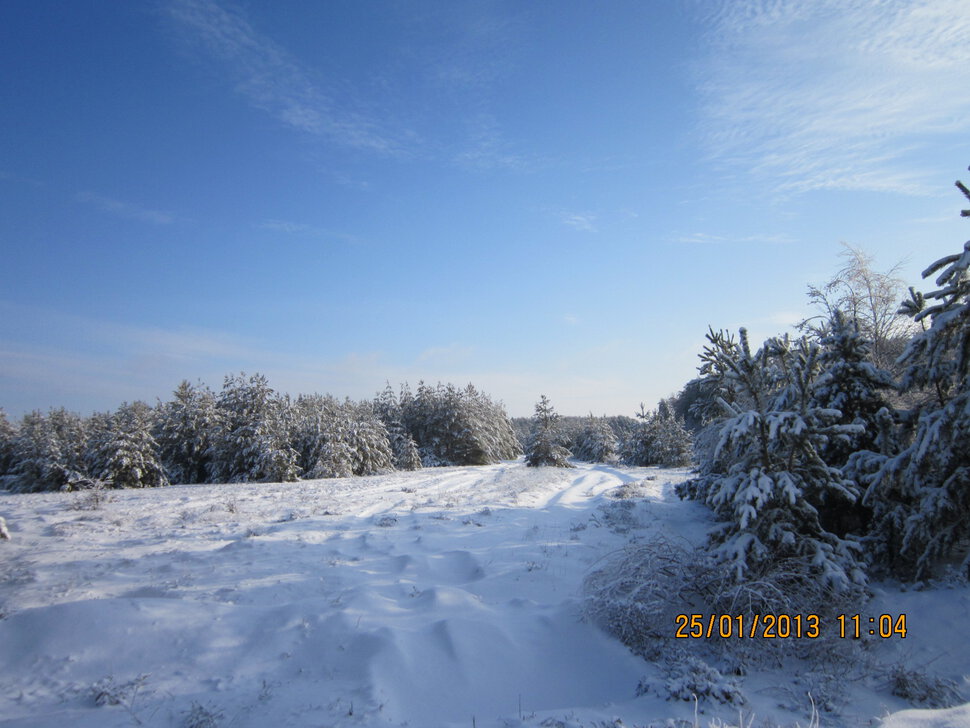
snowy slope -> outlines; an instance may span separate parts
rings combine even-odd
[[[693,705],[651,693],[635,696],[640,680],[659,680],[657,669],[581,618],[581,584],[585,575],[632,538],[646,541],[658,535],[700,543],[708,523],[703,507],[678,501],[671,489],[687,472],[581,465],[573,470],[527,468],[520,462],[483,467],[445,468],[375,477],[276,484],[193,486],[108,493],[106,502],[94,503],[90,494],[1,495],[0,507],[13,536],[0,546],[0,726],[322,726],[631,726],[695,720]],[[934,670],[957,681],[970,671],[966,621],[970,599],[965,585],[937,593],[879,589],[880,609],[910,612],[911,637],[872,646],[897,661],[932,663]],[[748,675],[744,710],[709,705],[698,721],[809,723],[810,702],[778,698],[797,693],[798,675],[776,669]],[[909,707],[873,675],[849,686],[850,699],[835,717],[822,715],[822,725],[868,725],[871,720]],[[968,725],[970,707],[899,713],[889,722],[894,727]],[[622,484],[639,482],[645,498],[628,510],[607,495]]]

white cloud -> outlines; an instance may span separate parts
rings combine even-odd
[[[791,190],[830,189],[888,191],[913,195],[925,192],[923,169],[906,160],[921,149],[927,136],[970,133],[970,96],[966,92],[967,69],[970,65],[970,19],[965,0],[862,0],[858,2],[781,0],[724,3],[720,12],[711,18],[710,51],[698,71],[705,106],[701,132],[713,156],[768,179],[779,188]]]
[[[534,158],[516,152],[503,134],[499,122],[492,115],[483,113],[466,120],[467,137],[460,150],[454,156],[453,161],[460,166],[481,171],[503,170],[517,172],[528,172],[538,168],[539,162]]]
[[[701,244],[705,245],[718,244],[726,242],[724,237],[701,232],[694,233],[682,235],[677,238],[676,242],[684,244]]]
[[[446,365],[453,365],[466,362],[471,359],[474,353],[474,347],[457,343],[447,345],[431,347],[421,352],[417,358],[417,362],[422,364],[429,363],[437,366]]]
[[[291,221],[270,219],[263,221],[257,225],[259,229],[291,235],[322,238],[335,238],[351,243],[360,242],[360,238],[354,235],[308,224]]]
[[[590,214],[566,214],[561,221],[565,224],[575,229],[586,232],[595,233],[599,231],[594,224],[596,217]]]
[[[718,235],[701,232],[682,235],[676,238],[675,242],[686,244],[708,245],[717,244],[738,244],[781,245],[795,242],[794,238],[786,234],[761,234],[742,236],[738,237],[725,235]]]
[[[257,31],[240,12],[225,9],[211,0],[175,0],[168,7],[170,15],[184,32],[185,37],[221,63],[235,83],[235,90],[252,105],[270,114],[286,125],[309,134],[326,137],[343,145],[384,153],[400,153],[400,146],[387,129],[367,114],[351,111],[350,99],[342,98],[339,106],[322,87],[323,83],[281,46]]]
[[[77,201],[91,204],[108,213],[127,218],[159,225],[166,225],[175,222],[175,217],[168,213],[148,208],[136,203],[122,201],[87,191],[83,191],[74,196]]]

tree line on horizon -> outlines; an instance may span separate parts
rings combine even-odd
[[[83,417],[62,408],[25,414],[16,427],[0,412],[0,483],[13,492],[71,490],[94,487],[151,487],[177,483],[286,482],[304,478],[322,478],[367,475],[439,465],[480,465],[518,457],[522,451],[503,406],[475,387],[420,383],[414,393],[405,383],[396,394],[390,384],[371,401],[338,400],[330,395],[299,395],[295,399],[272,390],[265,375],[227,375],[218,394],[203,384],[180,383],[170,400],[151,406],[143,402],[125,403],[114,412]]]

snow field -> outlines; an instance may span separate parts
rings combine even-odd
[[[677,500],[671,488],[687,471],[580,464],[576,469],[530,468],[512,461],[492,466],[443,468],[381,476],[288,483],[187,486],[106,492],[98,503],[88,494],[0,495],[13,540],[0,542],[0,727],[224,726],[504,726],[662,726],[668,718],[694,722],[693,705],[635,691],[644,677],[659,681],[659,671],[581,617],[582,579],[630,540],[663,537],[701,543],[708,521],[702,506]],[[780,671],[750,676],[748,715],[806,725],[805,712],[777,710],[777,690],[794,690],[796,674]],[[966,589],[952,589],[943,601],[924,593],[880,592],[876,600],[910,604],[915,613],[953,618],[969,605]],[[924,621],[922,640],[876,647],[900,650],[919,660],[935,659],[954,675],[966,650],[954,649],[953,634],[943,656],[939,630]],[[868,686],[860,691],[857,715],[843,724],[866,725],[871,717],[907,707],[896,698],[885,703]],[[644,497],[621,509],[606,495],[627,484]],[[739,722],[737,708],[712,706],[703,718]],[[956,711],[919,712],[914,720],[967,715]],[[922,724],[898,713],[894,727]]]

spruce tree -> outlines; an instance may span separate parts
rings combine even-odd
[[[818,450],[833,438],[847,438],[861,428],[837,423],[839,412],[815,406],[811,399],[812,383],[818,369],[819,347],[803,339],[793,344],[786,339],[770,339],[757,353],[751,353],[746,331],[742,329],[738,345],[722,334],[710,333],[702,358],[702,373],[717,372],[724,384],[735,389],[733,404],[721,399],[724,415],[713,460],[701,464],[701,476],[677,487],[681,497],[691,496],[706,502],[722,521],[711,533],[712,553],[729,568],[736,583],[770,583],[772,593],[792,592],[813,602],[795,608],[822,607],[828,593],[852,594],[866,582],[858,543],[827,531],[819,520],[818,505],[835,500],[855,502],[859,489],[836,468],[825,464]]]
[[[845,465],[851,452],[873,449],[877,435],[876,416],[879,411],[890,406],[885,394],[896,387],[890,373],[877,367],[870,358],[870,343],[864,339],[856,322],[837,309],[820,336],[819,374],[812,384],[812,403],[818,407],[837,410],[841,413],[838,422],[859,425],[863,428],[847,438],[836,439],[822,446],[820,453],[826,463],[839,467]]]
[[[872,534],[873,553],[879,562],[904,578],[922,578],[932,575],[936,567],[946,559],[960,554],[963,568],[970,574],[970,553],[965,546],[970,536],[970,352],[970,242],[965,243],[961,252],[937,260],[923,272],[924,279],[935,275],[936,290],[924,295],[913,291],[901,310],[926,329],[915,335],[900,360],[905,369],[901,385],[905,391],[922,390],[931,396],[905,419],[915,424],[912,436],[897,444],[899,453],[871,451],[854,456],[852,463],[860,473],[866,474],[866,501],[874,510]],[[970,200],[970,191],[958,181],[959,190]],[[970,218],[970,209],[961,214]]]
[[[661,401],[651,423],[653,430],[653,446],[650,458],[657,464],[664,467],[686,467],[691,465],[693,451],[691,435],[666,401]]]
[[[655,463],[653,452],[655,447],[655,429],[652,424],[653,413],[647,411],[641,402],[640,411],[636,413],[637,425],[628,433],[621,446],[621,459],[624,464],[637,467],[649,466]]]

